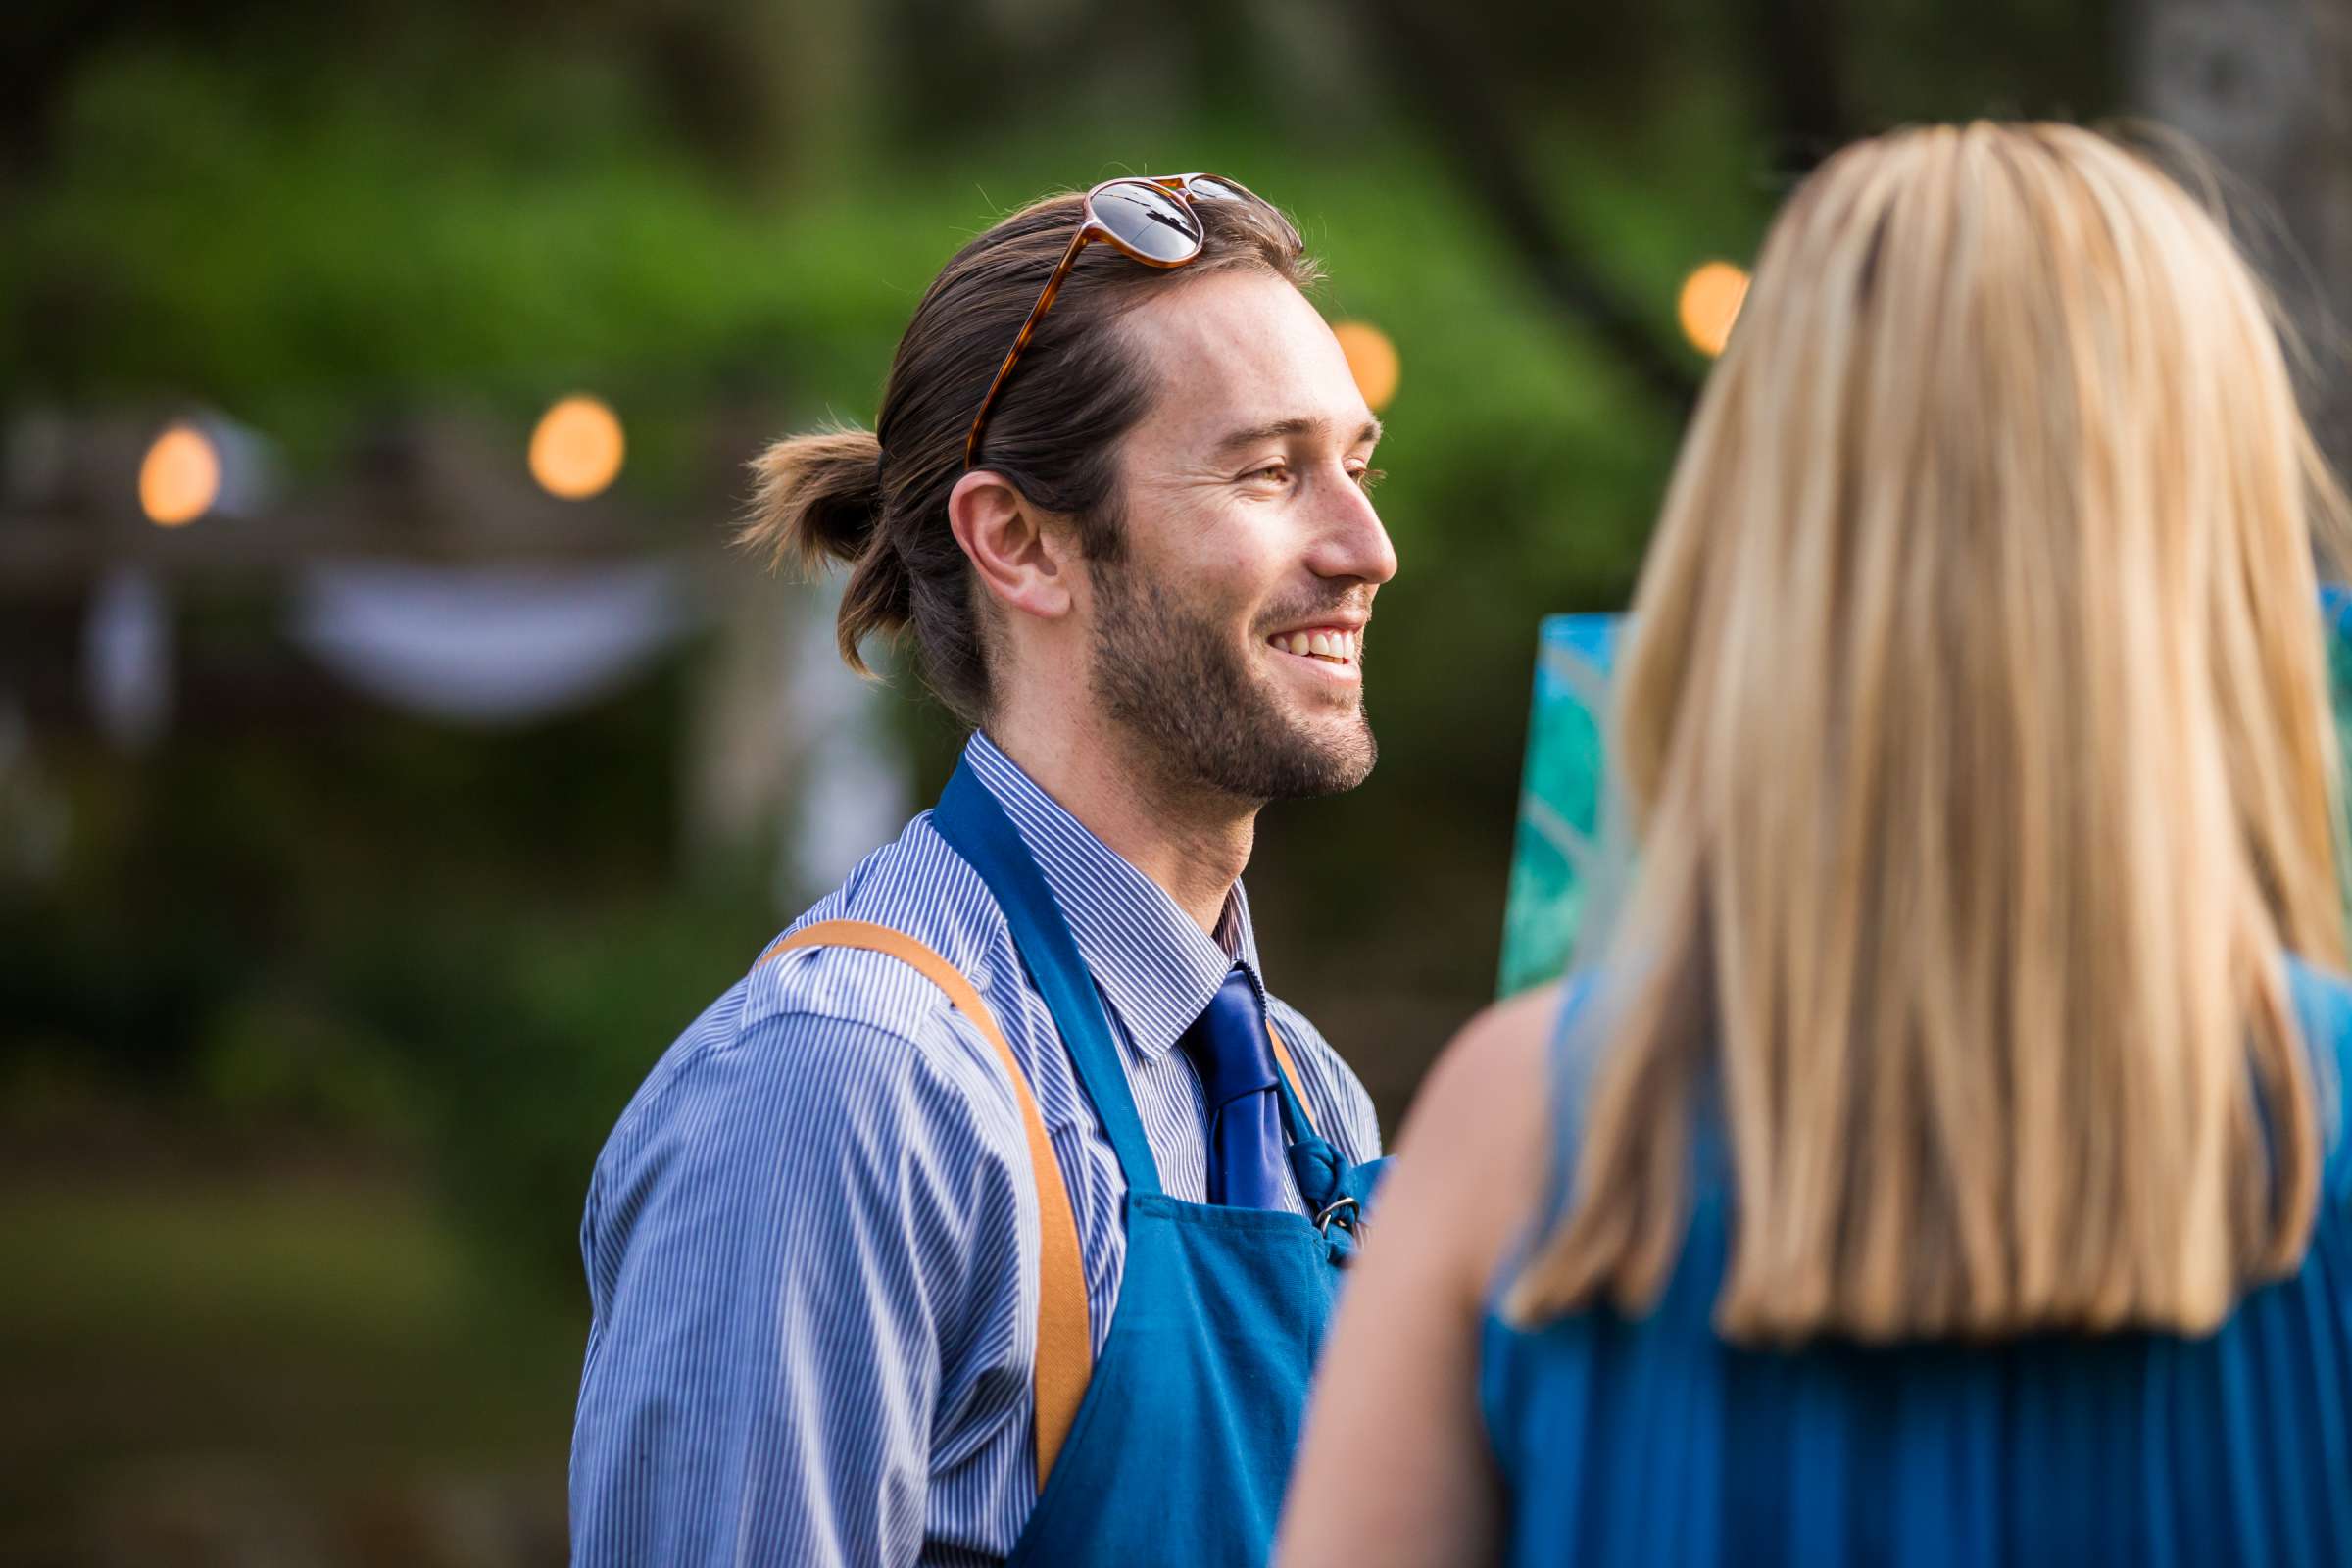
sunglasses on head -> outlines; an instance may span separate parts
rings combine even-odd
[[[1197,201],[1245,201],[1275,212],[1271,206],[1233,180],[1202,172],[1182,175],[1123,177],[1105,181],[1091,189],[1083,199],[1081,223],[1029,314],[977,411],[967,440],[965,469],[974,466],[986,419],[1014,368],[1085,247],[1099,239],[1143,265],[1163,270],[1179,269],[1201,256],[1205,232],[1192,205]],[[1282,220],[1295,247],[1298,243],[1296,229]]]

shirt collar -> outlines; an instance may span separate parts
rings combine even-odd
[[[1230,891],[1213,939],[1183,911],[1166,891],[1101,841],[984,735],[975,731],[963,752],[966,763],[1010,818],[1043,874],[1098,985],[1136,1051],[1148,1060],[1162,1057],[1205,1008],[1236,962],[1244,966],[1262,1004],[1265,995],[1246,894],[1238,880]]]

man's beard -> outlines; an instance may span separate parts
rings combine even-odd
[[[1196,612],[1161,584],[1131,582],[1119,564],[1089,563],[1096,609],[1092,688],[1109,716],[1136,737],[1164,783],[1181,788],[1204,788],[1254,801],[1312,798],[1345,792],[1361,783],[1374,766],[1378,749],[1361,706],[1360,686],[1345,722],[1319,728],[1293,717],[1267,680],[1248,666],[1225,626]],[[1302,608],[1291,620],[1309,619],[1328,605]]]

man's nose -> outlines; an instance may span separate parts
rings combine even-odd
[[[1328,492],[1332,498],[1319,521],[1318,536],[1308,564],[1319,577],[1355,579],[1378,585],[1388,581],[1396,573],[1397,562],[1392,542],[1366,493],[1353,478],[1342,474]]]

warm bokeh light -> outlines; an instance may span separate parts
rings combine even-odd
[[[1343,349],[1352,374],[1367,405],[1376,413],[1384,410],[1396,394],[1401,368],[1396,350],[1387,335],[1368,322],[1348,321],[1334,324],[1333,331]]]
[[[535,479],[548,492],[564,499],[580,500],[596,495],[611,485],[622,466],[624,443],[620,421],[610,407],[591,396],[574,396],[562,399],[546,412],[534,431],[529,446],[529,467]]]
[[[141,507],[147,517],[159,526],[173,527],[184,525],[204,515],[219,498],[222,471],[220,456],[211,441],[193,427],[177,425],[166,430],[148,449],[139,470],[138,487]]]
[[[1733,264],[1717,261],[1704,264],[1690,274],[1681,290],[1679,312],[1682,328],[1691,343],[1710,358],[1722,354],[1747,292],[1749,280],[1747,272]]]

